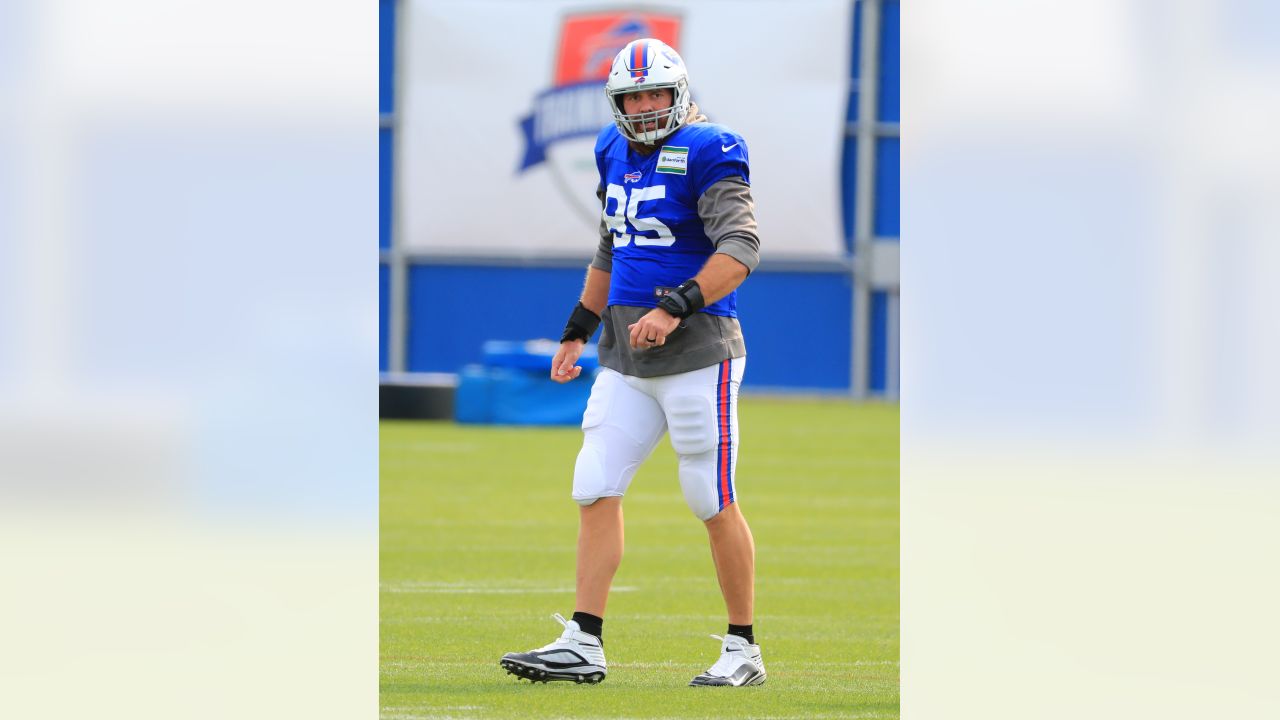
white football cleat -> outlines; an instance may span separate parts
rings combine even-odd
[[[602,681],[608,673],[601,639],[582,631],[576,621],[566,620],[558,613],[552,616],[564,626],[564,631],[556,641],[543,647],[523,653],[507,653],[500,661],[500,665],[510,673],[534,682],[569,681],[594,684]]]
[[[720,636],[711,634],[712,638],[722,641],[721,656],[713,666],[690,681],[689,686],[748,686],[759,685],[765,682],[766,674],[759,645],[748,643],[745,638],[734,635]]]

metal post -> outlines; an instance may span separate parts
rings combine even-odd
[[[871,262],[874,222],[876,138],[879,70],[880,0],[859,0],[861,4],[861,55],[859,63],[855,213],[855,232],[853,272],[853,320],[851,353],[852,361],[851,394],[861,400],[868,396],[870,355],[870,306],[872,271]]]
[[[388,371],[396,373],[405,372],[407,361],[407,288],[408,282],[406,254],[403,241],[401,192],[404,162],[400,150],[402,145],[400,115],[404,99],[403,90],[405,74],[403,64],[407,1],[396,0],[395,54],[393,60],[394,105],[391,109],[392,125],[392,147],[393,169],[391,195],[390,300]]]

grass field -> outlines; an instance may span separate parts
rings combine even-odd
[[[503,652],[527,650],[551,642],[563,629],[549,615],[572,614],[577,508],[568,495],[581,434],[578,429],[470,427],[440,422],[383,422],[381,428],[381,718],[897,718],[899,714],[899,597],[898,408],[891,405],[743,397],[740,408],[741,438],[737,484],[740,504],[753,529],[757,547],[756,633],[769,675],[766,685],[752,688],[689,688],[687,681],[715,661],[726,621],[704,530],[682,502],[672,449],[665,440],[632,482],[625,504],[627,549],[610,598],[604,633],[610,674],[600,686],[519,681],[497,665]]]

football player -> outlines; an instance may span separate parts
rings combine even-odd
[[[737,315],[736,289],[759,263],[758,240],[745,140],[729,128],[708,122],[692,101],[685,64],[675,50],[654,38],[630,42],[614,59],[604,90],[616,121],[599,134],[595,148],[602,216],[599,247],[588,270],[583,292],[568,321],[550,373],[553,380],[569,383],[582,372],[575,364],[598,326],[604,325],[598,351],[601,366],[583,420],[584,442],[575,465],[572,496],[580,508],[575,611],[571,620],[553,615],[565,628],[557,641],[536,650],[504,655],[500,665],[525,679],[598,683],[607,675],[601,630],[610,586],[623,554],[622,499],[635,472],[666,433],[679,459],[679,479],[688,507],[705,525],[729,620],[716,662],[689,683],[696,686],[744,686],[764,683],[767,674],[753,633],[754,541],[739,505],[734,481],[738,448],[737,397],[747,355]]]

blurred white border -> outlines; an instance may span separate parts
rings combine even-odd
[[[21,0],[0,5],[0,386],[0,633],[6,647],[0,667],[0,717],[354,717],[377,712],[377,267],[377,4],[248,2]]]
[[[902,593],[903,718],[1270,717],[1280,712],[1270,668],[1280,628],[1271,609],[1280,604],[1275,576],[1280,466],[1280,324],[1275,321],[1280,228],[1280,83],[1279,5],[1255,0],[1147,2],[990,2],[959,4],[925,0],[903,7]]]

